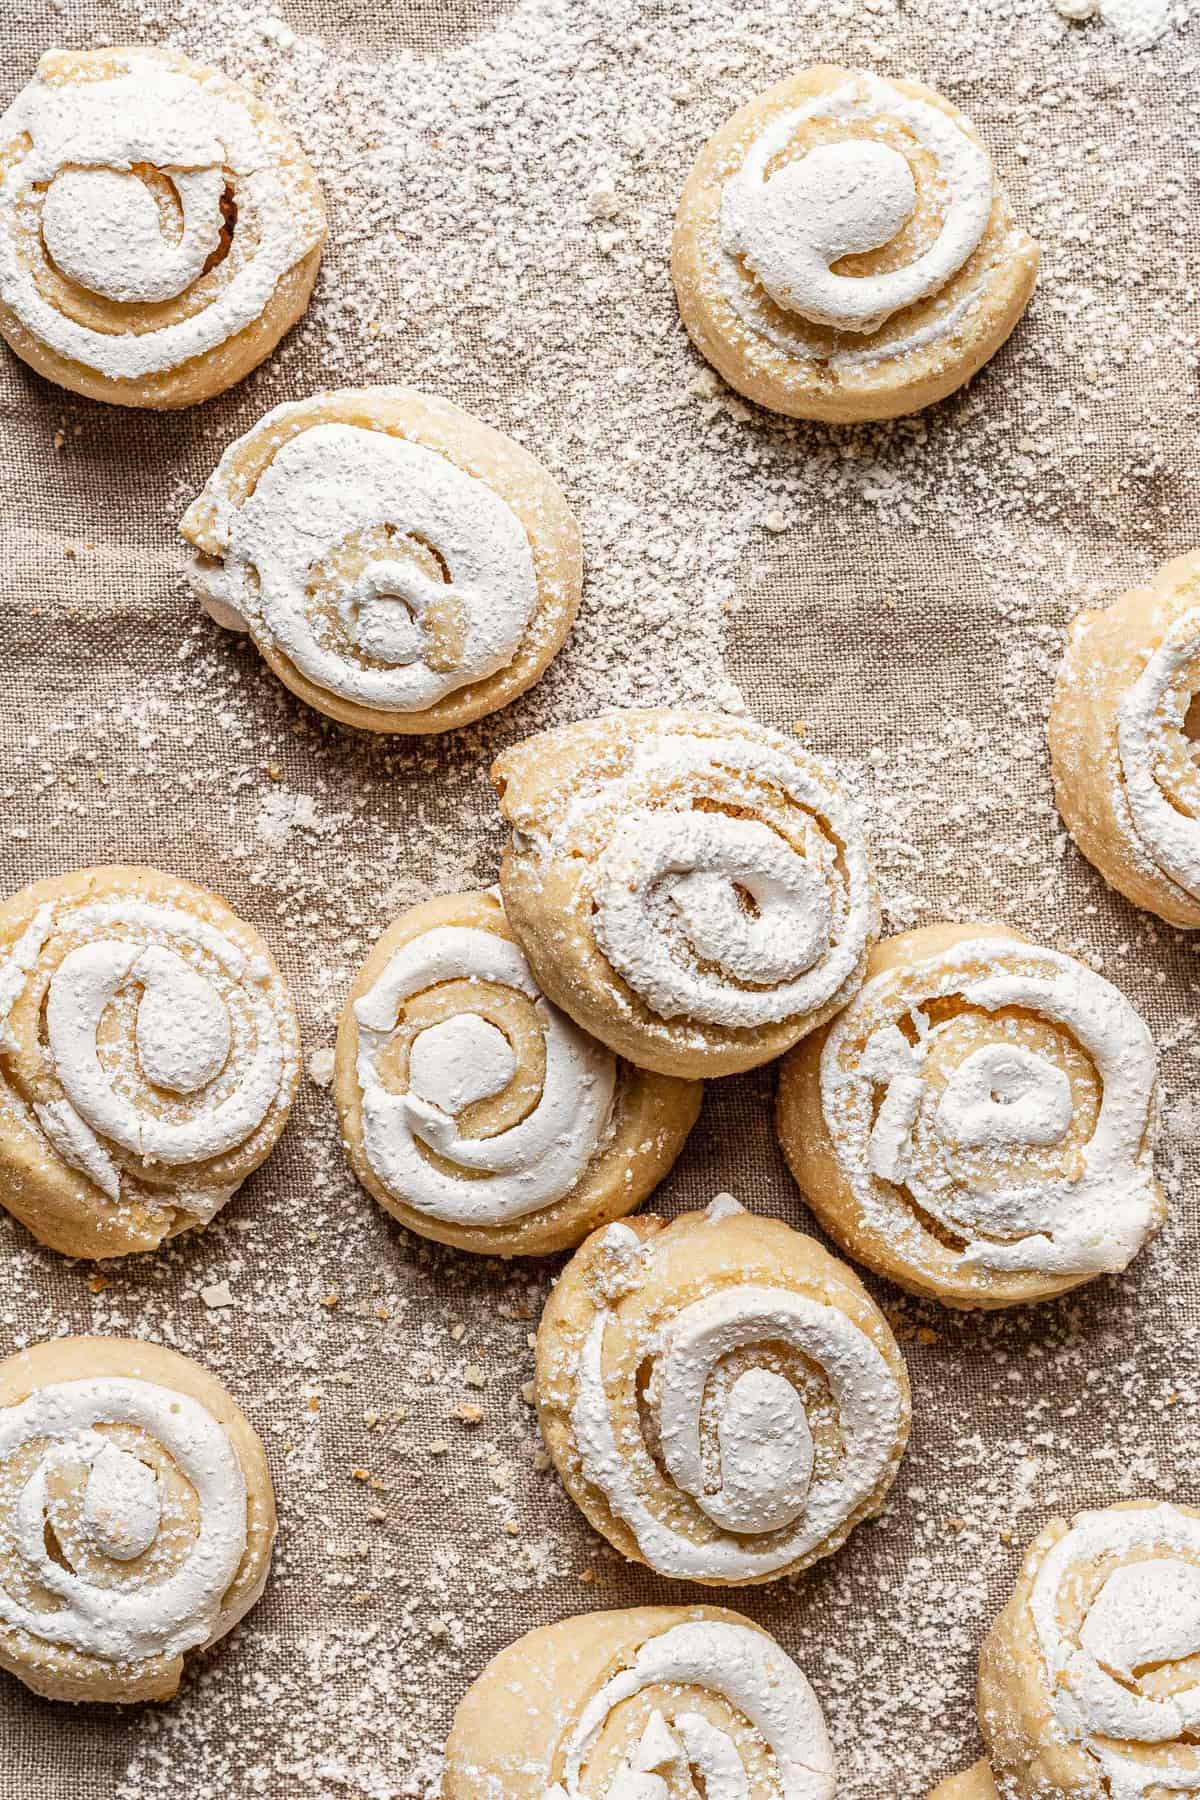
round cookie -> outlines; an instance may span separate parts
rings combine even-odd
[[[151,1249],[185,1229],[207,1223],[273,1148],[286,1122],[299,1080],[299,1034],[290,994],[260,935],[213,893],[152,869],[113,864],[36,882],[0,906],[0,1202],[43,1243],[70,1256],[107,1257]]]
[[[1164,1220],[1167,1202],[1152,1172],[1158,1059],[1148,1027],[1118,989],[1076,959],[1032,944],[1004,926],[946,924],[900,934],[875,947],[861,992],[827,1030],[800,1044],[781,1065],[777,1119],[780,1140],[793,1173],[820,1222],[849,1255],[911,1291],[957,1308],[994,1308],[1051,1298],[1099,1275],[1124,1269]]]
[[[839,1548],[856,1525],[880,1511],[908,1440],[911,1400],[904,1361],[886,1321],[851,1271],[780,1220],[747,1214],[730,1196],[721,1196],[703,1213],[631,1219],[592,1235],[569,1263],[549,1298],[537,1336],[536,1391],[542,1434],[564,1484],[593,1527],[629,1557],[670,1578],[720,1585],[750,1585],[794,1574]]]
[[[1165,564],[1148,586],[1129,590],[1104,611],[1085,611],[1074,619],[1054,692],[1048,729],[1058,811],[1079,849],[1119,893],[1177,927],[1200,928],[1200,769],[1196,761],[1191,709],[1200,689],[1200,552]]]
[[[572,1247],[593,1230],[636,1208],[672,1167],[699,1112],[703,1086],[635,1069],[582,1031],[545,999],[493,893],[469,893],[436,898],[408,910],[383,934],[354,981],[340,1025],[335,1068],[335,1093],[346,1151],[358,1178],[386,1210],[411,1230],[462,1249],[501,1256],[540,1255]]]
[[[579,528],[556,481],[527,450],[450,403],[398,386],[329,392],[276,408],[229,448],[181,523],[181,533],[197,552],[195,572],[202,602],[220,623],[246,631],[277,676],[306,703],[345,724],[380,733],[423,734],[460,727],[510,703],[538,679],[563,644],[575,617],[583,581]]]
[[[765,1631],[741,1615],[719,1608],[662,1606],[590,1613],[532,1631],[505,1648],[489,1663],[459,1704],[446,1750],[441,1800],[661,1800],[669,1795],[702,1793],[714,1800],[834,1800],[835,1758],[818,1700],[800,1669]]]
[[[860,821],[826,768],[789,738],[752,720],[688,709],[640,709],[615,713],[538,734],[501,754],[490,774],[513,834],[503,859],[500,883],[507,915],[548,998],[600,1040],[639,1066],[688,1078],[733,1073],[774,1058],[838,1010],[857,989],[879,921],[874,881]]]
[[[698,349],[739,393],[776,412],[837,423],[891,418],[924,408],[960,387],[999,349],[1019,320],[1035,286],[1039,249],[1016,223],[974,127],[952,104],[920,84],[822,65],[810,67],[764,91],[735,113],[704,146],[684,188],[675,223],[671,265],[683,321]]]
[[[222,392],[263,361],[304,312],[314,285],[327,230],[323,200],[312,167],[294,138],[260,99],[218,72],[168,49],[135,47],[49,52],[0,121],[0,335],[36,372],[74,393],[127,406],[162,408],[187,406]]]
[[[222,1385],[190,1359],[154,1344],[117,1338],[59,1338],[0,1361],[0,1665],[41,1696],[60,1700],[119,1703],[171,1699],[179,1686],[186,1652],[209,1646],[227,1634],[258,1600],[266,1583],[275,1531],[274,1494],[263,1448],[253,1429]]]
[[[1188,1506],[1137,1501],[1054,1521],[1035,1539],[1026,1556],[1013,1596],[989,1633],[980,1654],[978,1715],[996,1785],[1008,1800],[1126,1800],[1183,1800],[1200,1786],[1200,1750],[1194,1728],[1200,1713],[1200,1511]]]

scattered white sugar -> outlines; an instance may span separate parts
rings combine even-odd
[[[949,916],[1005,919],[1099,967],[1144,1009],[1163,1045],[1171,1225],[1125,1276],[1030,1314],[957,1318],[872,1281],[903,1342],[917,1393],[917,1431],[884,1517],[796,1586],[722,1596],[766,1622],[806,1668],[839,1740],[842,1800],[915,1800],[977,1753],[970,1702],[981,1627],[1007,1596],[1022,1544],[1052,1512],[1127,1494],[1193,1498],[1200,1483],[1195,1135],[1186,1129],[1200,1043],[1197,948],[1109,895],[1066,843],[1048,791],[1043,718],[1066,619],[1200,540],[1196,391],[1195,27],[1137,53],[1101,20],[1074,29],[1044,0],[837,0],[802,13],[804,56],[923,77],[968,108],[1045,257],[1037,298],[1009,347],[966,394],[922,418],[846,432],[773,421],[733,396],[685,343],[664,258],[677,192],[699,144],[743,98],[789,72],[799,51],[794,0],[650,16],[636,0],[479,0],[462,31],[329,4],[324,38],[306,32],[307,0],[72,0],[63,14],[31,12],[29,55],[56,40],[172,40],[258,86],[302,137],[331,198],[333,238],[311,312],[267,366],[225,401],[149,425],[71,402],[0,362],[14,437],[56,506],[65,552],[55,561],[48,529],[9,534],[17,633],[70,632],[89,674],[102,656],[112,685],[59,672],[35,712],[8,706],[0,723],[1,832],[9,886],[98,857],[143,857],[215,886],[263,930],[293,982],[308,1044],[331,1044],[348,983],[386,921],[430,893],[492,884],[503,839],[485,768],[498,749],[536,727],[631,701],[739,704],[839,759],[868,807],[891,928]],[[431,1798],[454,1700],[488,1656],[532,1622],[665,1596],[589,1534],[547,1468],[527,1390],[534,1330],[553,1267],[484,1265],[420,1243],[390,1225],[347,1173],[330,1096],[306,1085],[278,1151],[210,1227],[145,1261],[73,1267],[5,1223],[0,1323],[13,1346],[69,1330],[141,1335],[194,1354],[228,1382],[264,1433],[284,1523],[268,1595],[228,1643],[195,1662],[175,1705],[87,1720],[76,1787],[129,1800]],[[227,442],[273,404],[327,384],[400,379],[446,394],[527,443],[564,483],[583,526],[589,573],[579,629],[542,684],[509,711],[449,739],[362,741],[289,698],[251,649],[196,615],[172,528]],[[809,1223],[773,1146],[768,1071],[712,1085],[694,1145],[655,1203],[668,1213],[731,1190],[753,1210]],[[61,1762],[63,1720],[5,1683],[24,1779]],[[88,471],[116,444],[146,495],[102,539]],[[198,1287],[224,1283],[237,1307],[197,1305]],[[474,1363],[490,1377],[480,1393],[459,1378]]]
[[[203,1286],[200,1291],[200,1298],[205,1307],[215,1310],[234,1306],[234,1297],[228,1281],[221,1281]]]

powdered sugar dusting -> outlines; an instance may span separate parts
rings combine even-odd
[[[109,378],[134,381],[161,373],[226,344],[260,318],[281,278],[322,241],[324,223],[318,203],[309,202],[283,162],[279,146],[266,143],[238,91],[133,50],[105,76],[64,83],[39,74],[18,97],[2,122],[6,141],[18,146],[0,189],[0,297],[34,340]],[[181,299],[198,283],[218,250],[224,225],[222,202],[230,183],[243,221],[238,253],[205,303],[185,310],[185,316],[134,330],[76,315],[77,301],[60,308],[50,300],[32,245],[88,295],[102,302],[150,304]],[[168,184],[179,211],[177,242],[167,238],[146,170]],[[241,245],[253,228],[254,249],[243,257]]]
[[[1067,620],[1199,541],[1195,323],[1194,24],[1136,53],[1099,19],[1072,25],[1046,0],[754,0],[746,8],[651,14],[631,0],[471,0],[439,14],[326,0],[23,0],[21,45],[6,51],[6,94],[16,94],[52,42],[167,38],[258,87],[303,140],[331,202],[333,238],[311,311],[264,369],[221,402],[152,423],[72,402],[0,359],[6,428],[24,478],[6,489],[5,651],[16,673],[0,697],[0,782],[7,885],[109,856],[140,857],[215,886],[268,937],[303,1008],[306,1044],[328,1044],[352,976],[389,919],[417,899],[492,883],[504,834],[485,775],[492,754],[532,730],[628,703],[746,707],[839,760],[867,813],[890,929],[942,917],[1003,918],[1103,969],[1149,1018],[1163,1053],[1165,1178],[1174,1218],[1128,1272],[1029,1315],[953,1317],[871,1281],[902,1342],[916,1389],[916,1433],[883,1517],[796,1585],[731,1599],[771,1628],[809,1676],[837,1741],[844,1800],[914,1800],[977,1753],[970,1702],[982,1626],[1010,1591],[1022,1546],[1048,1516],[1136,1494],[1193,1497],[1200,1468],[1193,1094],[1199,1017],[1193,945],[1114,899],[1066,844],[1044,763],[1044,714]],[[549,1267],[485,1265],[405,1238],[356,1187],[339,1148],[330,1095],[306,1082],[280,1147],[206,1232],[138,1264],[71,1268],[7,1226],[0,1317],[11,1342],[73,1329],[144,1334],[190,1351],[225,1380],[265,1435],[283,1512],[275,1575],[251,1619],[193,1672],[176,1704],[119,1718],[65,1715],[4,1687],[20,1782],[125,1800],[349,1800],[432,1796],[453,1702],[492,1652],[536,1621],[693,1593],[632,1571],[591,1537],[548,1471],[526,1394]],[[562,481],[583,528],[589,573],[579,625],[541,683],[511,709],[446,741],[363,744],[294,702],[256,656],[196,613],[181,578],[176,522],[226,446],[273,405],[333,384],[395,380],[445,394],[528,446]],[[965,393],[919,419],[836,432],[767,418],[731,395],[685,342],[665,265],[673,208],[696,150],[730,112],[804,59],[920,78],[969,112],[1044,257],[1038,293],[1011,343]],[[770,1070],[711,1084],[704,1117],[656,1207],[704,1206],[719,1192],[812,1228],[772,1142]],[[270,841],[257,828],[281,794],[298,797],[291,828]],[[237,1304],[209,1308],[200,1293],[224,1282]]]

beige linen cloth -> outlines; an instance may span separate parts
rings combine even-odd
[[[1128,1495],[1200,1496],[1196,1151],[1197,966],[1193,944],[1112,897],[1064,840],[1049,794],[1043,715],[1066,620],[1197,542],[1198,35],[1181,18],[1153,50],[1134,49],[1098,19],[1070,26],[1042,0],[10,0],[0,0],[3,96],[16,94],[48,46],[168,39],[261,87],[307,143],[331,201],[332,243],[310,315],[263,371],[220,400],[182,415],[142,415],[74,401],[0,355],[3,550],[0,554],[0,861],[5,889],[91,861],[143,860],[217,888],[267,935],[299,997],[308,1053],[327,1050],[353,969],[397,910],[428,893],[491,882],[503,840],[485,772],[496,750],[539,726],[625,703],[738,702],[840,760],[868,809],[892,928],[946,916],[1003,918],[1096,964],[1145,1009],[1165,1053],[1161,1171],[1172,1193],[1171,1225],[1128,1274],[1032,1312],[958,1318],[871,1283],[904,1341],[915,1388],[914,1440],[884,1518],[800,1581],[727,1596],[779,1635],[813,1680],[840,1750],[842,1800],[912,1800],[977,1752],[970,1701],[977,1645],[1032,1533],[1053,1513]],[[282,1509],[276,1572],[263,1602],[165,1708],[105,1712],[41,1704],[5,1678],[0,1696],[0,1795],[15,1800],[385,1800],[436,1793],[439,1753],[458,1695],[495,1649],[529,1627],[589,1608],[688,1598],[693,1591],[626,1566],[591,1536],[545,1466],[527,1394],[532,1333],[553,1267],[498,1265],[432,1249],[387,1222],[343,1166],[329,1093],[308,1078],[281,1147],[211,1229],[155,1257],[92,1269],[37,1250],[18,1227],[0,1225],[0,1351],[62,1331],[142,1334],[197,1356],[226,1381],[265,1435]],[[520,439],[560,476],[583,523],[589,575],[578,631],[539,688],[505,713],[445,740],[367,742],[311,714],[189,600],[174,523],[226,444],[273,404],[323,386],[401,380],[447,395]],[[745,408],[700,364],[677,322],[666,263],[673,203],[701,141],[754,90],[815,59],[923,77],[973,115],[1044,254],[1042,286],[1013,342],[965,394],[918,418],[871,430],[800,427]],[[671,1212],[721,1192],[812,1228],[774,1142],[771,1069],[711,1085],[700,1126],[659,1200]]]

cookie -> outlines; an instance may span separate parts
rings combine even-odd
[[[271,1151],[284,1127],[299,1080],[299,1034],[291,997],[262,938],[212,893],[152,869],[114,864],[37,882],[0,906],[0,1202],[43,1243],[70,1256],[104,1257],[154,1249],[168,1237],[208,1222]]]
[[[253,1429],[220,1383],[189,1359],[155,1344],[117,1338],[59,1338],[0,1361],[0,1665],[41,1696],[61,1700],[120,1703],[170,1699],[178,1689],[186,1655],[224,1637],[259,1599],[267,1578],[275,1532],[274,1494],[263,1448]]]
[[[437,898],[409,909],[383,934],[355,980],[340,1025],[335,1070],[335,1092],[346,1151],[360,1181],[405,1227],[460,1248],[494,1255],[541,1254],[572,1247],[594,1229],[638,1207],[671,1168],[700,1109],[702,1085],[639,1071],[590,1037],[545,999],[493,893],[468,893]]]
[[[130,407],[183,407],[222,392],[263,361],[306,309],[327,235],[324,205],[314,172],[296,140],[260,99],[225,76],[172,50],[139,46],[48,53],[0,121],[0,336],[38,373],[72,392]]]
[[[537,681],[563,643],[574,619],[581,591],[582,563],[578,526],[558,485],[532,454],[454,405],[397,386],[327,393],[276,408],[229,448],[180,525],[197,554],[194,571],[202,602],[220,623],[247,632],[275,674],[308,705],[351,726],[380,733],[423,734],[456,728],[505,706]]]
[[[736,390],[775,412],[838,423],[891,418],[926,407],[962,386],[999,348],[1017,324],[1034,288],[1038,246],[1016,222],[974,127],[951,103],[920,83],[817,65],[778,83],[743,106],[704,146],[683,192],[675,224],[671,265],[683,321],[698,349]]]
[[[966,1770],[942,1782],[929,1796],[929,1800],[1000,1800],[999,1792],[989,1766],[985,1758]]]
[[[1076,1800],[1157,1800],[1192,1794],[1200,1784],[1200,1750],[1193,1725],[1200,1712],[1200,1512],[1189,1506],[1135,1500],[1051,1522],[1028,1550],[1014,1593],[985,1640],[980,1657],[977,1710],[996,1786],[1007,1800],[1041,1800],[1050,1794]]]
[[[939,925],[897,935],[876,946],[862,991],[828,1029],[797,1047],[781,1066],[777,1120],[781,1144],[793,1173],[820,1222],[847,1254],[913,1292],[958,1308],[995,1308],[1045,1299],[1128,1265],[1165,1218],[1166,1202],[1153,1170],[1158,1060],[1149,1029],[1121,992],[1086,965],[996,925]]]
[[[658,1800],[695,1793],[722,1800],[834,1800],[834,1755],[819,1703],[801,1670],[772,1638],[746,1617],[719,1608],[664,1606],[591,1613],[535,1630],[508,1646],[485,1668],[457,1709],[445,1756],[442,1800]]]
[[[1119,893],[1177,927],[1200,928],[1200,778],[1190,709],[1200,689],[1200,552],[1168,562],[1146,586],[1128,591],[1105,610],[1082,612],[1074,620],[1054,691],[1048,732],[1058,810],[1079,849]]]
[[[592,1034],[638,1066],[686,1077],[731,1074],[774,1058],[842,1007],[857,989],[879,921],[874,882],[861,822],[828,768],[782,734],[748,719],[687,709],[622,711],[542,733],[502,753],[490,772],[513,836],[503,858],[500,883],[507,915],[547,996]]]
[[[744,1586],[790,1575],[838,1549],[856,1525],[879,1511],[897,1471],[909,1432],[910,1402],[905,1363],[883,1316],[850,1270],[780,1220],[747,1214],[730,1196],[722,1196],[704,1213],[630,1219],[592,1235],[568,1264],[547,1304],[537,1337],[536,1390],[541,1431],[564,1484],[592,1525],[623,1553],[668,1578]]]

